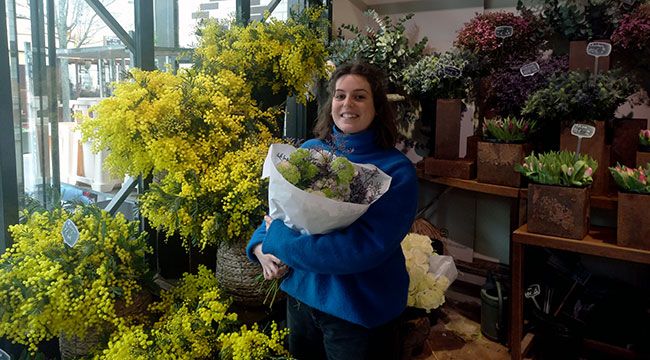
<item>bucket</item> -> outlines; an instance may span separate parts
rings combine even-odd
[[[481,333],[490,340],[500,342],[504,337],[506,333],[506,326],[505,309],[507,298],[508,297],[503,294],[501,285],[499,281],[496,281],[497,296],[489,295],[486,289],[481,289]]]

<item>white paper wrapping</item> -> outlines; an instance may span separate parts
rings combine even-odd
[[[436,278],[442,276],[446,277],[449,281],[448,286],[452,284],[456,279],[458,275],[458,272],[453,259],[451,256],[441,255],[436,254],[429,257],[429,273],[433,273]]]
[[[283,178],[275,166],[283,160],[278,155],[288,158],[289,154],[296,150],[293,146],[284,144],[271,144],[263,168],[262,178],[269,178],[268,200],[269,204],[269,216],[274,219],[282,219],[287,226],[307,234],[321,234],[346,227],[356,220],[367,211],[370,204],[357,204],[330,199],[320,195],[307,192],[296,187]],[[357,169],[362,168],[373,170],[378,170],[377,181],[380,185],[380,194],[384,194],[389,188],[392,178],[373,165],[352,163]],[[379,195],[373,202],[379,199]]]

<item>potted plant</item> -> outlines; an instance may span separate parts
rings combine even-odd
[[[81,126],[84,138],[93,140],[96,150],[111,149],[105,162],[115,174],[154,176],[152,187],[139,198],[141,212],[153,226],[165,232],[167,236],[178,235],[186,248],[194,247],[202,250],[209,246],[217,246],[218,275],[231,274],[230,279],[220,279],[238,301],[261,304],[264,292],[254,281],[260,267],[249,262],[244,253],[245,243],[265,212],[265,184],[259,177],[269,144],[281,141],[273,137],[281,128],[276,122],[281,111],[267,94],[281,94],[277,101],[284,102],[286,94],[295,94],[300,102],[306,100],[307,90],[320,78],[326,76],[324,33],[309,24],[312,18],[320,19],[321,8],[310,8],[303,15],[283,21],[273,20],[249,24],[246,28],[232,23],[227,28],[211,22],[202,28],[200,45],[196,50],[197,62],[194,67],[174,74],[158,71],[132,70],[129,81],[118,83],[113,96],[102,101],[95,109],[96,117],[85,120]],[[238,270],[231,273],[227,268]]]
[[[632,12],[639,6],[634,1],[632,5],[627,5],[615,0],[592,1],[570,0],[555,0],[551,1],[537,0],[518,0],[517,9],[528,11],[539,15],[546,24],[552,31],[554,38],[558,40],[569,41],[569,69],[574,70],[594,70],[594,58],[586,54],[587,42],[592,40],[607,41],[624,14]],[[608,70],[610,65],[609,56],[599,58],[598,69],[603,70]],[[556,46],[556,53],[564,53],[567,51]]]
[[[151,273],[145,257],[151,250],[137,222],[127,222],[119,212],[115,217],[93,206],[78,206],[71,212],[61,208],[24,215],[26,222],[8,227],[14,242],[0,258],[0,335],[12,341],[27,345],[30,352],[36,352],[38,342],[59,337],[63,359],[89,355],[100,348],[100,343],[105,342],[110,331],[119,325],[133,323],[146,307],[148,298],[142,286],[151,280]],[[145,306],[135,310],[133,306]]]
[[[577,155],[573,152],[565,151],[553,151],[537,155],[533,153],[525,158],[523,164],[518,164],[514,168],[529,179],[527,216],[528,232],[575,239],[583,239],[589,229],[590,190],[589,186],[593,181],[592,175],[596,172],[598,164],[594,159],[587,155]]]
[[[636,80],[645,90],[647,94],[650,94],[650,4],[647,3],[640,6],[637,11],[624,15],[611,37],[612,44],[614,48],[616,58],[623,66],[627,70],[631,73]]]
[[[636,155],[636,166],[643,166],[648,163],[650,163],[650,130],[646,129],[640,130],[638,135],[639,141],[639,146]]]
[[[270,336],[259,330],[257,325],[239,327],[237,314],[229,311],[231,303],[221,289],[213,273],[203,266],[199,266],[198,272],[194,274],[186,273],[174,287],[161,293],[161,300],[152,304],[150,309],[155,318],[128,326],[120,326],[111,336],[111,341],[99,358],[104,360],[172,358],[183,359],[258,359],[267,358],[282,359],[290,355],[283,347],[282,342],[288,330],[279,330],[274,322],[270,327]]]
[[[330,58],[337,65],[352,61],[364,61],[375,65],[385,71],[389,81],[388,88],[390,93],[403,93],[401,82],[402,71],[408,66],[416,62],[423,56],[428,39],[425,37],[412,45],[405,33],[406,28],[404,24],[412,18],[414,14],[408,14],[399,18],[394,24],[389,16],[382,17],[373,9],[363,12],[364,17],[371,19],[371,24],[362,30],[355,26],[344,24],[338,29],[338,37],[332,40],[329,47]],[[343,30],[347,30],[351,36],[345,38]]]
[[[498,117],[485,120],[483,127],[483,141],[478,141],[477,172],[477,181],[499,185],[517,187],[521,186],[521,176],[519,172],[514,171],[514,166],[521,163],[526,156],[531,152],[532,148],[531,144],[527,142],[536,128],[536,122],[533,120],[519,119],[509,116],[504,118]]]
[[[610,143],[606,143],[606,134],[608,122],[614,118],[614,113],[618,107],[627,101],[628,97],[637,92],[637,87],[617,69],[595,75],[588,72],[572,71],[566,74],[556,74],[550,80],[547,86],[540,89],[531,95],[526,102],[521,115],[538,120],[541,127],[549,127],[554,128],[560,133],[559,146],[561,150],[575,151],[577,147],[577,138],[570,133],[571,126],[575,123],[585,123],[595,126],[596,131],[593,137],[581,141],[581,151],[589,155],[605,166],[595,176],[595,182],[593,188],[594,194],[606,194],[608,189],[607,176],[605,169],[610,160]]]
[[[439,54],[428,55],[403,70],[401,80],[407,94],[420,99],[421,103],[429,103],[435,100],[435,126],[432,126],[434,141],[434,157],[441,159],[458,159],[459,155],[460,133],[460,127],[462,112],[466,110],[466,106],[463,102],[471,86],[477,65],[476,58],[470,52],[454,50]],[[422,121],[432,121],[427,118]]]
[[[650,162],[636,168],[629,168],[620,164],[614,167],[610,167],[609,170],[615,181],[618,187],[617,237],[616,240],[618,245],[628,247],[650,250],[650,220],[645,212],[645,208],[650,197],[650,184],[647,179],[650,174]]]
[[[511,12],[499,11],[478,14],[462,27],[458,34],[454,44],[458,48],[472,52],[478,56],[482,75],[487,75],[508,61],[524,61],[537,58],[540,51],[546,44],[545,34],[539,18],[528,12],[523,12],[521,16]],[[496,27],[508,26],[512,28],[511,34],[497,34]]]

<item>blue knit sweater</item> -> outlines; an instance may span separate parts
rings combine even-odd
[[[281,283],[281,289],[305,304],[329,314],[369,328],[377,327],[399,316],[406,306],[409,280],[400,244],[410,228],[416,214],[418,184],[414,168],[410,161],[396,149],[382,149],[375,144],[375,131],[369,130],[348,136],[335,130],[335,142],[353,152],[344,154],[352,162],[373,164],[392,177],[390,189],[369,207],[368,211],[348,227],[325,234],[305,235],[291,229],[277,218],[272,222],[267,233],[264,223],[255,231],[247,247],[247,255],[251,260],[258,261],[252,251],[256,245],[263,241],[262,251],[276,256],[292,269]],[[310,140],[302,144],[304,148],[330,148],[320,140]]]

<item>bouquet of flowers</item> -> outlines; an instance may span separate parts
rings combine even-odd
[[[608,167],[617,185],[621,191],[635,193],[650,194],[650,185],[647,180],[648,174],[650,171],[650,164],[636,168],[629,168],[624,165],[617,164],[617,167]]]
[[[457,278],[457,270],[451,256],[441,256],[435,253],[431,244],[431,239],[427,236],[414,233],[409,233],[402,242],[402,248],[406,261],[407,270],[410,278],[407,305],[413,307],[423,309],[427,311],[437,308],[445,302],[444,293],[449,286]]]
[[[369,206],[388,190],[391,180],[389,176],[373,165],[351,163],[346,158],[335,155],[324,149],[295,149],[292,145],[280,144],[271,144],[264,164],[262,178],[269,178],[269,214],[272,218],[282,219],[288,226],[310,234],[326,233],[333,230],[346,227],[360,217],[367,210]]]

